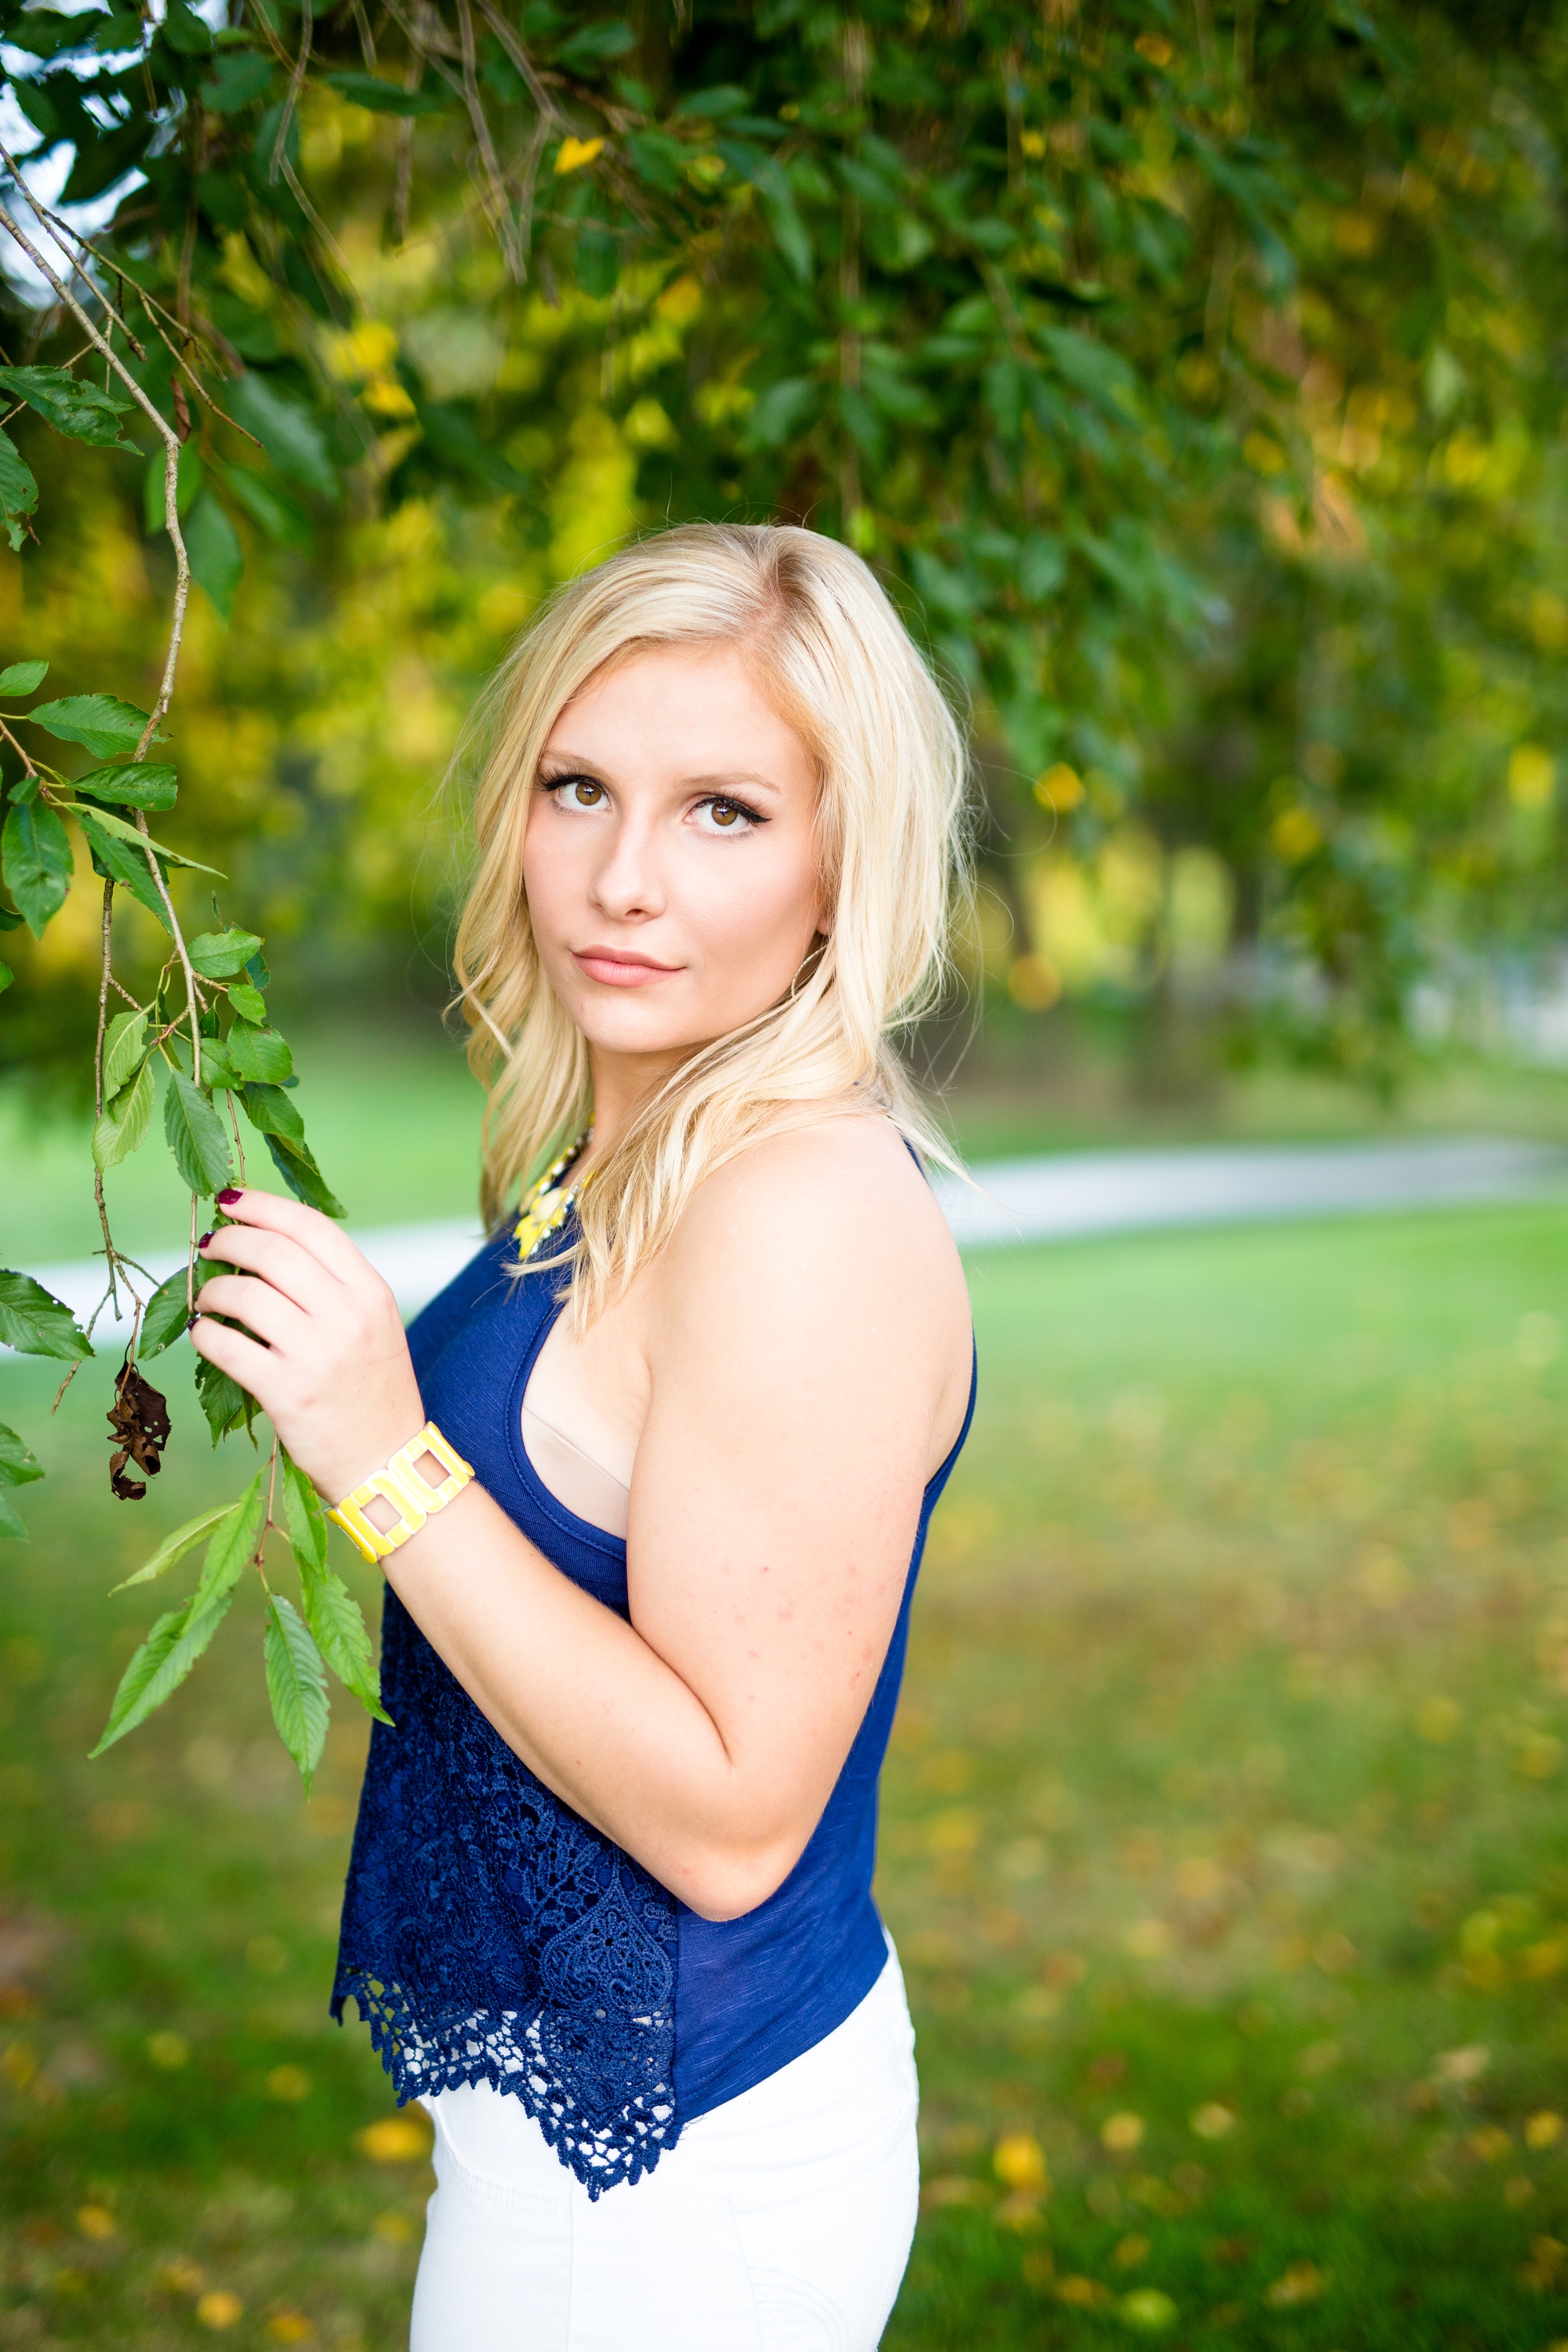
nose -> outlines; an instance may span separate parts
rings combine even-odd
[[[594,903],[606,917],[622,921],[650,919],[665,911],[666,895],[658,856],[657,827],[632,814],[622,814],[606,831],[603,857],[592,879],[590,894]]]

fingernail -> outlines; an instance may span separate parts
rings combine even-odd
[[[196,1245],[198,1251],[205,1249],[213,1238],[213,1232],[209,1230],[199,1237]]]
[[[240,1188],[226,1187],[216,1195],[218,1204],[226,1207],[232,1206],[243,1197]]]

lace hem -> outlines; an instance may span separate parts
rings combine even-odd
[[[670,2042],[669,2020],[656,2012],[612,2027],[603,2009],[585,2003],[581,2013],[543,2004],[532,2010],[479,2011],[460,2018],[420,2021],[401,1988],[355,1968],[341,1972],[331,2011],[341,2024],[345,2000],[353,1999],[395,2090],[398,2103],[485,2081],[500,2093],[518,2097],[550,2145],[594,2200],[618,2184],[635,2185],[680,2137],[673,2090],[661,2073]],[[628,2080],[647,2076],[647,2085],[626,2096]],[[563,2080],[562,2060],[569,2065],[580,2096]]]

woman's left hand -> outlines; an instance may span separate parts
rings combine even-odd
[[[396,1302],[389,1287],[338,1225],[311,1208],[263,1191],[246,1189],[223,1195],[219,1203],[232,1221],[204,1241],[200,1255],[240,1270],[209,1278],[201,1290],[191,1338],[197,1350],[256,1398],[293,1460],[331,1503],[338,1502],[419,1431],[426,1418]],[[244,1331],[216,1321],[215,1313],[235,1319]]]

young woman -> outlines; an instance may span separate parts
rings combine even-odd
[[[437,2179],[413,2310],[416,2352],[872,2352],[903,2274],[918,2198],[912,2033],[897,1962],[870,1899],[877,1794],[926,1524],[969,1423],[973,1361],[963,1273],[911,1147],[931,1145],[886,1040],[938,971],[962,813],[963,751],[948,709],[867,567],[840,546],[797,529],[686,527],[649,540],[565,589],[510,660],[476,816],[480,856],[457,957],[479,1069],[493,1080],[482,1201],[492,1241],[405,1335],[391,1294],[336,1225],[267,1192],[238,1192],[205,1254],[239,1270],[206,1283],[194,1343],[257,1396],[289,1450],[386,1575],[383,1688],[349,1876],[334,2010],[353,1997],[399,2092],[435,2116]]]

